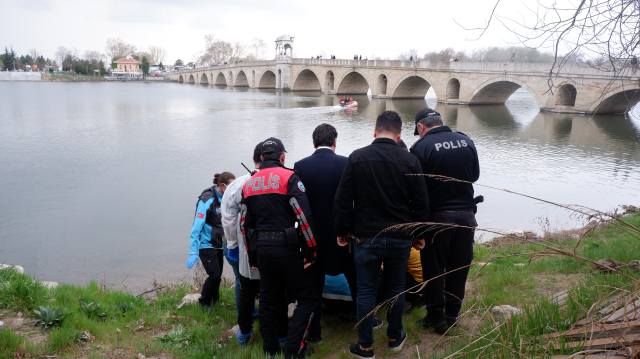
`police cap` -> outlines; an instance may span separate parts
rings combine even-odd
[[[271,137],[262,142],[261,147],[261,151],[262,155],[267,155],[281,153],[286,151],[282,141],[274,137]]]
[[[433,116],[441,116],[440,113],[439,113],[432,109],[428,108],[424,108],[417,113],[415,117],[415,126],[414,135],[419,135],[418,128],[417,126],[418,122],[428,117]]]

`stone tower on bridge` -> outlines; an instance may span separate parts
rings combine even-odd
[[[293,46],[294,37],[285,34],[278,37],[275,42],[276,44],[276,89],[286,91],[290,91],[292,87],[291,81]]]

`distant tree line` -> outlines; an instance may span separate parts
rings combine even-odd
[[[215,38],[215,34],[209,34],[204,37],[205,46],[204,50],[194,54],[192,61],[187,64],[187,66],[196,67],[222,64],[225,62],[231,63],[239,61],[252,61],[264,59],[267,51],[267,46],[264,40],[257,38],[253,38],[250,43],[245,43],[238,41],[231,42]]]
[[[452,58],[460,61],[483,62],[511,62],[534,63],[549,63],[553,62],[554,57],[552,53],[548,52],[542,52],[537,49],[533,48],[510,46],[512,47],[489,47],[473,50],[469,52],[461,51],[457,51],[452,48],[447,48],[440,51],[427,52],[423,57],[424,60],[433,61],[448,61]]]
[[[25,70],[27,66],[37,66],[39,71],[44,71],[48,66],[52,68],[56,67],[55,61],[48,58],[44,58],[43,55],[34,50],[30,50],[28,54],[20,56],[16,54],[12,47],[10,49],[5,46],[4,53],[0,53],[0,70],[4,71]]]
[[[537,49],[533,48],[510,46],[512,47],[489,47],[468,51],[456,50],[452,48],[446,48],[439,51],[433,51],[425,53],[420,59],[418,49],[410,49],[409,51],[401,53],[396,60],[408,60],[412,58],[415,60],[420,60],[448,62],[452,59],[454,60],[472,62],[515,62],[538,63],[552,63],[554,59],[554,55],[549,52],[542,52]]]
[[[129,44],[118,38],[106,40],[105,54],[99,51],[88,50],[81,54],[76,48],[68,48],[64,46],[58,46],[53,59],[46,58],[36,50],[30,50],[27,55],[18,56],[13,49],[5,47],[4,53],[0,53],[0,70],[25,70],[27,65],[36,65],[41,71],[49,68],[52,72],[58,70],[80,74],[93,74],[97,69],[103,77],[108,70],[104,60],[110,62],[112,68],[116,67],[114,61],[129,56],[141,61],[141,69],[147,74],[151,65],[158,65],[163,68],[162,62],[166,60],[166,50],[159,46],[150,46],[146,49],[138,49],[135,45]]]

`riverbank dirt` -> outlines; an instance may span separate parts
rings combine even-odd
[[[103,77],[99,76],[74,75],[70,74],[63,74],[43,73],[42,76],[41,81],[50,82],[104,82],[105,80]]]
[[[195,293],[202,278],[198,277],[178,284],[155,284],[156,289],[142,297],[102,287],[93,282],[86,286],[61,285],[53,289],[46,289],[42,298],[28,308],[9,308],[0,313],[0,319],[6,323],[5,327],[27,343],[18,349],[21,358],[36,358],[55,354],[58,358],[97,357],[128,358],[184,358],[188,357],[247,358],[262,357],[262,346],[259,326],[254,326],[254,336],[247,347],[239,348],[230,330],[237,324],[233,285],[226,283],[221,287],[221,298],[214,312],[205,311],[193,304],[177,308],[185,294]],[[610,285],[606,282],[593,286],[592,281],[609,281],[617,276],[592,271],[592,264],[577,261],[571,257],[542,254],[537,243],[503,243],[497,246],[480,244],[475,246],[475,259],[468,278],[462,319],[445,337],[423,330],[415,321],[427,314],[425,308],[419,308],[404,316],[403,322],[408,338],[401,353],[392,353],[387,348],[385,308],[375,315],[385,321],[383,328],[374,331],[376,357],[400,359],[444,357],[459,349],[461,345],[480,338],[487,329],[487,325],[502,320],[491,315],[491,308],[498,305],[508,305],[528,313],[529,317],[554,309],[548,300],[559,292],[600,288],[603,296]],[[607,258],[625,263],[632,259],[640,259],[640,242],[623,230],[610,225],[589,233],[579,241],[570,235],[552,245],[576,251],[579,255],[595,260]],[[314,358],[346,358],[348,345],[357,341],[355,323],[346,321],[335,315],[324,314],[323,319],[323,342],[311,345],[317,350]],[[33,323],[33,310],[41,305],[62,308],[69,314],[62,324],[42,334]],[[541,334],[552,320],[556,325],[576,319],[567,317],[573,313],[567,309],[541,321]],[[90,339],[79,341],[64,337],[65,333],[77,334],[88,332]],[[26,279],[25,274],[12,274],[3,270],[0,275],[10,282],[21,278]],[[627,217],[631,225],[640,226],[640,214]],[[592,295],[573,295],[572,300],[596,297]],[[579,305],[589,308],[592,304],[590,300]],[[102,311],[109,313],[101,320],[98,314]],[[500,357],[495,351],[485,357]],[[3,303],[0,294],[0,309],[9,302]],[[91,309],[97,303],[101,311]],[[0,334],[0,349],[4,345]],[[17,311],[28,313],[21,317]],[[545,308],[542,312],[531,308]]]

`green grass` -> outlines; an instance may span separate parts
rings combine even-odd
[[[71,82],[80,81],[80,82],[87,81],[105,81],[103,77],[99,76],[87,75],[80,74],[60,73],[48,73],[47,76],[50,76],[51,79],[63,79]]]
[[[5,317],[24,312],[29,322],[38,319],[34,310],[42,306],[66,311],[65,319],[46,333],[46,339],[38,343],[32,342],[31,334],[23,331],[0,330],[0,358],[35,358],[53,354],[60,358],[100,358],[111,357],[134,358],[139,352],[148,357],[163,355],[178,358],[263,358],[260,330],[256,322],[253,339],[246,348],[239,348],[235,337],[229,338],[228,330],[237,323],[233,287],[221,287],[221,298],[214,312],[204,311],[197,305],[187,305],[180,309],[175,308],[183,296],[194,291],[188,284],[183,283],[162,292],[152,301],[117,290],[110,290],[92,282],[84,286],[62,284],[53,290],[45,288],[28,275],[20,274],[9,268],[0,270],[0,316]],[[443,358],[477,341],[459,353],[458,357],[510,357],[532,358],[564,353],[560,351],[551,351],[537,339],[540,335],[563,330],[585,315],[586,309],[606,297],[613,288],[628,284],[630,280],[618,275],[590,274],[593,266],[562,257],[543,257],[521,268],[514,263],[527,263],[529,257],[520,254],[538,251],[540,247],[530,244],[512,244],[498,247],[475,245],[475,262],[486,262],[495,257],[511,255],[516,256],[496,260],[482,270],[475,265],[468,276],[476,279],[477,290],[471,290],[465,299],[463,310],[474,308],[470,314],[482,323],[474,334],[466,323],[452,330],[453,336],[446,337],[428,357]],[[623,262],[640,258],[640,241],[617,229],[608,228],[596,232],[583,239],[577,253],[596,260],[609,258]],[[349,358],[346,348],[358,338],[353,323],[347,323],[337,317],[325,315],[323,319],[323,344],[314,345],[317,351],[315,358]],[[416,345],[420,348],[421,358],[425,358],[436,336],[428,336],[414,321],[426,314],[424,308],[404,317],[405,329],[409,336],[402,357],[417,358]],[[497,329],[485,310],[497,304],[510,304],[525,311]],[[570,274],[577,284],[569,293],[568,306],[560,307],[548,297]],[[387,337],[384,329],[374,331],[376,357],[394,357],[386,348]],[[569,240],[555,245],[573,249],[577,241]],[[640,227],[640,215],[624,219]],[[91,340],[82,339],[82,333],[91,333]],[[384,309],[376,315],[384,320],[386,313]],[[32,332],[40,333],[35,325]],[[629,272],[636,279],[637,274]]]
[[[14,358],[15,354],[21,352],[24,346],[24,338],[20,335],[14,333],[8,329],[2,329],[0,332],[0,359]]]
[[[46,289],[38,282],[28,275],[19,274],[12,268],[8,268],[0,271],[0,307],[3,307],[18,310],[29,311],[37,307],[46,293]]]

